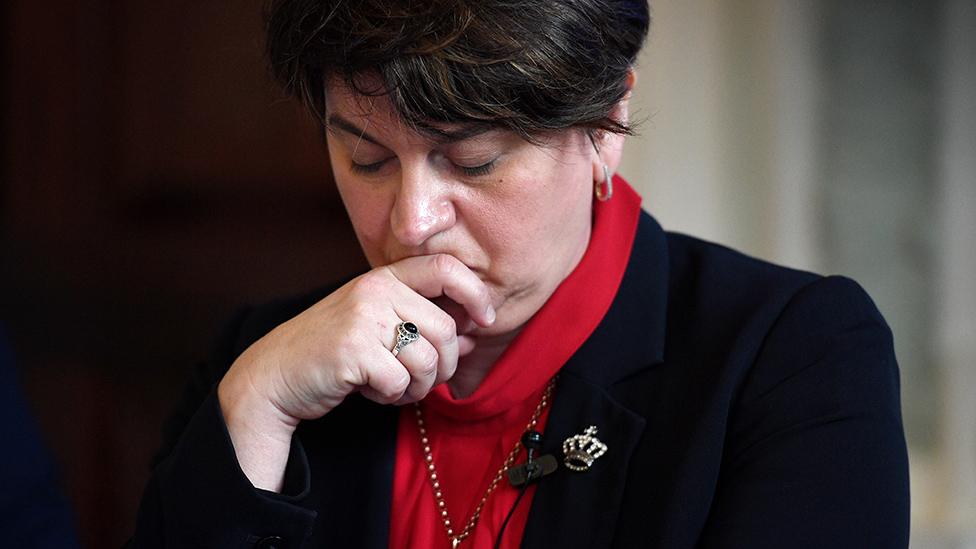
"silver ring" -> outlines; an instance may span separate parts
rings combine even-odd
[[[403,322],[397,325],[397,336],[395,344],[391,352],[395,358],[403,348],[420,338],[419,330],[415,324],[411,322]]]

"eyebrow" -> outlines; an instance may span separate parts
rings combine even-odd
[[[458,128],[450,130],[442,129],[428,125],[422,125],[417,129],[422,133],[428,136],[431,140],[441,144],[448,144],[463,141],[486,133],[496,128],[484,123],[467,123]]]
[[[488,124],[470,123],[455,129],[447,130],[427,125],[423,125],[417,128],[419,132],[423,134],[432,141],[439,144],[450,144],[466,140],[496,129]],[[372,136],[363,128],[358,127],[338,114],[331,114],[327,120],[327,126],[341,130],[351,135],[379,146],[385,146]]]
[[[378,140],[365,131],[367,130],[358,127],[352,123],[338,115],[334,114],[328,117],[327,122],[327,127],[341,130],[360,139],[364,140],[379,146],[383,146]]]

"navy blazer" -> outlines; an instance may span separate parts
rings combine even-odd
[[[775,266],[690,237],[664,232],[651,217],[643,213],[628,266],[615,300],[597,330],[562,368],[544,437],[544,451],[560,455],[563,440],[594,424],[610,450],[585,473],[561,469],[541,481],[532,504],[522,546],[529,548],[764,548],[888,548],[908,546],[909,510],[907,455],[900,412],[898,373],[889,329],[869,297],[854,281],[840,277],[824,277]],[[282,495],[254,489],[239,468],[216,400],[215,385],[234,359],[256,339],[327,294],[327,292],[242,312],[222,339],[213,360],[200,367],[167,431],[163,452],[142,500],[133,547],[245,547],[386,548],[388,542],[398,409],[351,397],[322,419],[301,423],[293,443]]]

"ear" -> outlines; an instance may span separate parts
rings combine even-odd
[[[606,164],[612,174],[616,172],[620,164],[624,142],[626,136],[610,132],[600,132],[595,133],[594,138],[599,149],[599,154],[594,150],[592,151],[593,167],[593,181],[602,182],[605,178],[602,165]],[[629,112],[629,102],[638,77],[635,71],[632,67],[627,73],[625,84],[627,91],[623,98],[617,104],[611,112],[610,116],[614,119],[623,123],[628,122]]]

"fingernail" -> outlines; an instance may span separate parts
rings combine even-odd
[[[496,314],[495,310],[493,306],[489,304],[486,310],[486,316],[488,324],[493,324],[496,318]]]

